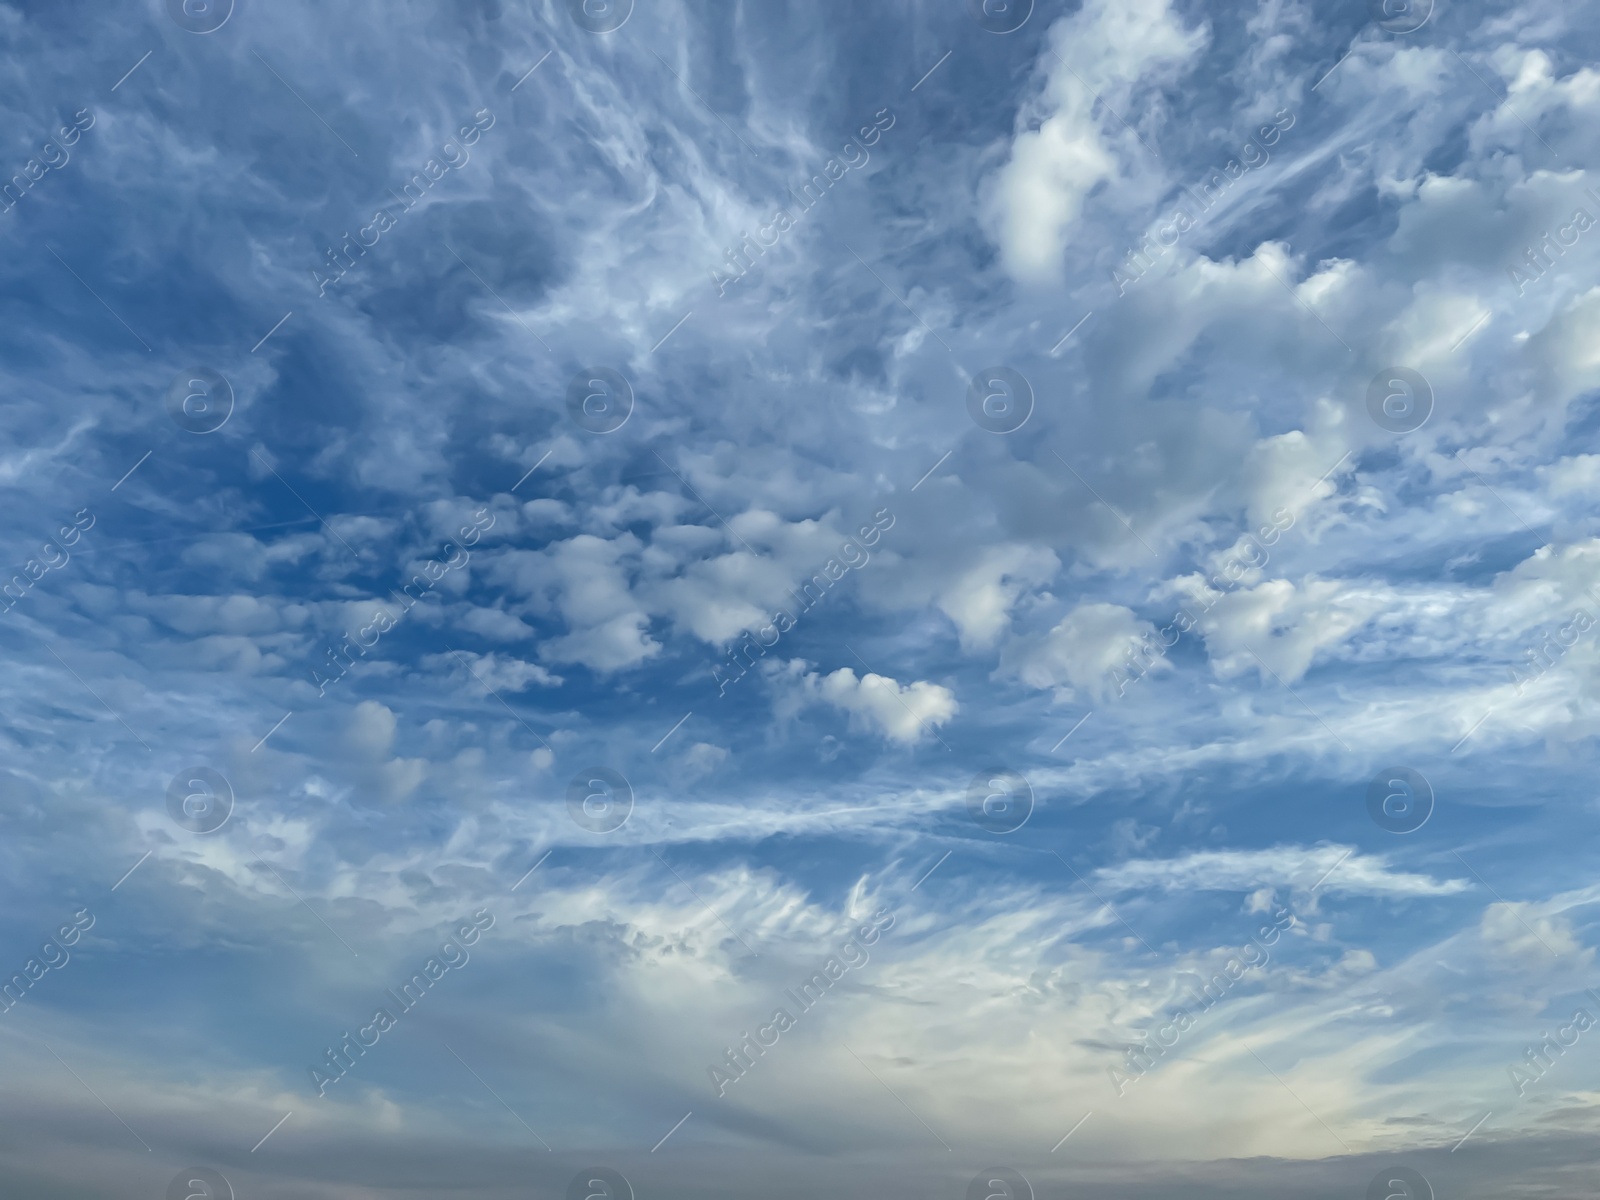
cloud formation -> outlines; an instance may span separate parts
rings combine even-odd
[[[959,1195],[997,1164],[1052,1192],[1353,1195],[1399,1164],[1442,1194],[1575,1195],[1594,1155],[1580,1045],[1513,1096],[1506,1073],[1594,987],[1593,761],[1600,724],[1599,322],[1600,225],[1600,21],[1582,5],[1177,3],[799,5],[491,0],[131,6],[90,14],[0,0],[14,72],[0,87],[9,140],[0,172],[0,488],[6,503],[0,862],[9,881],[3,1173],[18,1195],[159,1196],[185,1170],[220,1172],[238,1196],[350,1199],[421,1186],[480,1198],[565,1193],[582,1169],[617,1171],[642,1195]],[[882,911],[895,927],[725,1096],[706,1087],[706,1065],[773,1024],[772,1004]],[[481,910],[495,927],[415,1012],[378,1031],[373,1010]],[[305,1068],[354,1019],[383,1040],[320,1097]],[[1163,1054],[1144,1051],[1220,971],[1230,985]],[[1228,966],[1283,911],[1267,965]],[[1130,1050],[1149,1061],[1121,1096]]]

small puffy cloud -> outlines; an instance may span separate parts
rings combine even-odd
[[[780,700],[780,715],[814,703],[827,704],[848,714],[852,729],[873,729],[888,739],[906,745],[915,744],[954,716],[959,707],[952,691],[939,685],[919,680],[905,687],[893,679],[868,672],[858,679],[851,668],[842,668],[826,675],[804,670],[807,665],[797,660],[769,673],[787,684],[790,692]]]
[[[1552,956],[1577,955],[1578,961],[1586,963],[1593,959],[1594,951],[1584,947],[1574,932],[1570,921],[1562,914],[1543,914],[1538,905],[1518,902],[1496,902],[1485,908],[1480,924],[1480,934],[1484,942],[1495,949],[1518,959],[1530,959],[1540,962],[1554,962]]]
[[[1334,494],[1338,489],[1336,470],[1346,466],[1345,432],[1336,428],[1341,416],[1330,406],[1317,409],[1317,414],[1331,431],[1318,437],[1297,429],[1263,439],[1250,448],[1244,470],[1252,530],[1285,532],[1317,502]]]
[[[795,605],[787,594],[781,567],[770,560],[741,550],[691,564],[681,575],[660,585],[659,602],[671,615],[676,625],[709,644],[720,645],[736,638],[742,631],[759,629],[768,624],[778,608]],[[661,556],[666,546],[652,545],[651,555]]]
[[[552,673],[542,666],[507,655],[498,655],[493,652],[481,655],[469,652],[459,652],[459,657],[454,654],[430,655],[423,660],[425,664],[436,669],[459,670],[466,664],[479,683],[495,692],[521,692],[536,684],[545,687],[554,687],[563,684],[563,678]]]
[[[1584,454],[1562,458],[1548,466],[1537,468],[1537,474],[1543,479],[1550,494],[1558,497],[1592,495],[1600,491],[1600,455]]]
[[[1088,603],[1073,609],[1048,633],[1036,638],[1019,638],[1008,644],[1002,657],[1001,670],[1013,673],[1024,683],[1039,689],[1070,687],[1104,700],[1115,687],[1113,672],[1125,667],[1130,654],[1139,649],[1145,637],[1154,635],[1154,627],[1123,606],[1106,603]]]
[[[1043,584],[1053,577],[1061,564],[1052,551],[1020,544],[1011,544],[985,549],[974,562],[941,588],[936,599],[938,606],[957,625],[964,649],[988,647],[1003,633],[1010,618],[1011,608],[1026,587]]]
[[[659,654],[661,646],[649,636],[650,617],[631,592],[631,579],[641,545],[631,532],[609,540],[585,533],[535,552],[518,551],[506,556],[496,575],[509,575],[514,586],[524,589],[535,612],[556,612],[565,622],[569,632],[545,642],[539,653],[546,661],[578,663],[604,674],[635,666]]]
[[[677,763],[681,777],[687,782],[693,782],[711,774],[729,757],[729,751],[724,747],[704,742],[694,743],[684,754],[679,756]]]
[[[1541,547],[1513,568],[1496,576],[1491,591],[1480,609],[1484,627],[1491,632],[1517,635],[1521,640],[1540,628],[1558,625],[1579,607],[1593,613],[1595,605],[1594,590],[1600,583],[1600,539],[1590,538],[1562,546]]]
[[[377,759],[384,757],[392,747],[397,729],[397,720],[393,711],[378,701],[364,700],[357,704],[352,712],[346,731],[346,739],[351,748],[366,757]]]
[[[551,661],[577,663],[602,673],[612,672],[636,665],[659,653],[660,645],[648,636],[648,619],[641,613],[627,613],[550,640],[540,652]]]
[[[1246,905],[1246,911],[1252,914],[1270,912],[1276,905],[1276,892],[1271,888],[1260,888],[1249,895]]]
[[[498,642],[507,642],[524,640],[534,636],[534,630],[520,619],[497,607],[469,607],[458,620],[461,627],[487,640]]]
[[[389,758],[397,733],[397,719],[395,713],[379,701],[367,700],[355,705],[345,731],[345,740],[355,764],[357,776],[371,793],[388,802],[398,802],[411,796],[427,776],[427,763],[425,759]]]
[[[1218,595],[1198,574],[1176,581],[1176,589],[1194,602],[1190,610],[1198,613],[1200,605],[1209,600],[1211,605],[1197,620],[1216,674],[1227,679],[1254,668],[1264,681],[1274,674],[1286,685],[1301,680],[1320,652],[1337,645],[1384,608],[1384,597],[1377,591],[1350,586],[1340,582],[1310,578],[1299,584],[1280,578]]]

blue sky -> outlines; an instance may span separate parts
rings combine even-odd
[[[1599,24],[1579,5],[913,1],[860,4],[145,1],[123,8],[8,2],[0,202],[0,486],[5,504],[3,862],[0,1163],[16,1196],[463,1197],[564,1196],[608,1170],[607,1196],[963,1195],[1004,1167],[1038,1194],[1357,1196],[1402,1167],[1442,1195],[1566,1195],[1594,1152],[1595,737],[1600,734],[1600,356]],[[1432,796],[1424,823],[1368,810],[1405,771]],[[778,1030],[773,1011],[820,971],[827,994]],[[728,1054],[763,1027],[774,1040],[728,1084]]]

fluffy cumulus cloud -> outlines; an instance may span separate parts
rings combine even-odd
[[[892,742],[910,745],[937,734],[936,730],[953,718],[960,707],[948,687],[920,680],[904,685],[893,679],[866,671],[858,678],[854,670],[845,666],[825,675],[806,669],[811,665],[796,659],[772,674],[784,691],[779,706],[792,711],[809,704],[822,704],[847,714],[853,727],[877,733]]]
[[[7,1196],[227,1195],[355,1200],[425,1186],[485,1200],[570,1192],[612,1171],[639,1196],[963,1195],[995,1163],[1047,1194],[1359,1195],[1382,1168],[1415,1170],[1436,1194],[1580,1195],[1596,1139],[1576,1010],[1593,1022],[1600,717],[1600,17],[1554,0],[1332,7],[1293,0],[823,5],[447,0],[51,6],[0,0],[13,71],[0,85],[0,487],[7,517],[0,595],[5,674],[0,1005]]]
[[[1050,282],[1061,278],[1063,254],[1088,194],[1105,181],[1128,174],[1123,159],[1150,152],[1138,128],[1117,114],[1132,103],[1143,104],[1194,59],[1208,39],[1205,23],[1190,27],[1167,0],[1135,0],[1131,3],[1092,0],[1053,27],[1043,43],[1043,91],[1021,108],[1006,163],[993,178],[990,213],[1003,263],[1010,274],[1023,282]]]
[[[1051,551],[1019,544],[984,549],[968,567],[948,583],[937,599],[938,606],[955,624],[966,646],[989,646],[1007,628],[1012,607],[1021,593],[1033,585],[1048,581],[1060,565]]]
[[[1125,686],[1123,671],[1155,631],[1149,623],[1139,620],[1131,610],[1119,605],[1099,602],[1081,605],[1070,612],[1041,638],[1019,639],[1008,646],[1002,661],[1024,682],[1036,688],[1067,687],[1103,699]]]
[[[1311,578],[1298,585],[1289,580],[1273,579],[1222,594],[1210,594],[1191,580],[1180,581],[1180,588],[1189,585],[1188,598],[1197,605],[1211,605],[1200,624],[1214,668],[1225,677],[1256,667],[1287,682],[1297,681],[1306,673],[1319,651],[1336,645],[1382,607],[1383,597],[1361,595],[1338,583]]]

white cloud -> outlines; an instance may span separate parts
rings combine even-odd
[[[1193,58],[1208,39],[1205,28],[1187,29],[1165,0],[1090,0],[1076,13],[1053,26],[1042,64],[1048,76],[1045,92],[1036,105],[1020,114],[1009,160],[992,181],[988,212],[1006,270],[1016,279],[1029,283],[1057,282],[1062,276],[1064,253],[1087,194],[1119,171],[1118,152],[1146,153],[1101,105],[1096,93],[1120,105],[1146,76],[1159,74]]]
[[[936,596],[937,605],[957,626],[964,647],[980,649],[992,645],[1004,630],[1010,618],[1010,610],[1025,588],[1046,582],[1059,568],[1059,561],[1052,551],[1016,543],[986,548],[941,587]]]
[[[1382,855],[1364,855],[1347,846],[1331,845],[1314,847],[1282,846],[1258,850],[1199,851],[1178,858],[1132,860],[1096,871],[1096,879],[1117,890],[1210,891],[1216,890],[1255,894],[1263,887],[1292,888],[1306,893],[1321,881],[1320,891],[1377,896],[1443,896],[1466,891],[1471,885],[1465,880],[1437,880],[1429,876],[1392,870]]]
[[[907,1176],[894,1139],[923,1135],[834,1044],[838,1033],[934,1127],[1038,1156],[1106,1084],[1105,1067],[1281,900],[1319,913],[1121,1108],[1093,1104],[1096,1156],[1319,1159],[1340,1146],[1286,1099],[1264,1060],[1358,1152],[1458,1137],[1524,1031],[1494,1024],[1497,1003],[1538,1014],[1564,961],[1585,963],[1583,900],[1480,907],[1425,833],[1384,856],[1266,841],[1329,834],[1317,820],[1254,821],[1230,789],[1337,790],[1361,827],[1360,790],[1379,761],[1433,763],[1442,804],[1472,787],[1522,806],[1533,831],[1581,829],[1599,697],[1593,632],[1518,695],[1503,668],[1566,619],[1597,571],[1593,426],[1596,233],[1519,296],[1504,269],[1576,202],[1600,147],[1600,73],[1563,66],[1593,38],[1585,9],[1534,0],[1474,25],[1458,59],[1437,19],[1419,39],[1322,25],[1304,0],[1262,0],[1202,59],[1201,7],[1089,0],[1045,33],[1037,101],[1016,98],[1030,64],[975,80],[960,51],[931,76],[863,170],[727,299],[697,271],[770,203],[775,170],[829,153],[856,28],[805,6],[640,7],[622,36],[561,38],[548,64],[506,91],[549,48],[498,0],[375,8],[354,0],[318,31],[258,21],[251,38],[343,137],[372,137],[353,116],[384,95],[401,154],[428,152],[461,92],[482,95],[503,122],[417,219],[362,259],[346,300],[306,296],[307,225],[257,219],[300,178],[257,152],[290,143],[305,166],[348,159],[332,138],[283,138],[298,109],[214,104],[196,81],[277,85],[248,54],[158,80],[194,120],[162,122],[146,107],[159,57],[131,76],[69,168],[124,253],[109,264],[50,241],[157,349],[146,355],[54,261],[13,255],[23,289],[91,316],[21,329],[38,352],[1,365],[0,465],[21,546],[39,498],[41,534],[156,448],[111,500],[93,538],[19,610],[5,792],[17,863],[75,865],[15,891],[38,899],[156,854],[119,892],[122,959],[249,939],[287,961],[309,944],[291,1003],[331,1020],[400,941],[482,902],[504,913],[456,1046],[552,1144],[654,1143],[670,1111],[769,1156],[786,1129],[820,1152],[861,1144]],[[913,896],[871,964],[728,1108],[676,1102],[730,1036],[772,1001],[772,963],[816,956],[877,887],[828,897],[837,845],[908,884],[941,859],[926,835],[965,821],[963,755],[871,753],[920,744],[959,720],[964,743],[1011,749],[1072,843],[1135,856],[1092,879],[1160,949],[1154,956],[1055,865],[955,854]],[[855,645],[885,676],[801,665],[768,678],[779,717],[804,708],[830,730],[818,755],[770,733],[756,699],[699,693],[712,644],[759,624],[882,503],[900,519],[783,646],[834,666]],[[1046,687],[1095,694],[1190,561],[1218,567],[1281,508],[1296,522],[1201,624],[1210,671],[1187,640],[1150,681],[1061,746]],[[337,688],[303,705],[324,641],[370,620],[370,594],[478,508],[463,479],[499,514],[493,534]],[[1283,103],[1300,118],[1270,156],[1127,297],[1101,303],[1129,237]],[[228,429],[178,458],[159,398],[174,349],[227,366],[241,401]],[[285,1109],[278,1049],[252,1073],[233,1069],[258,1047],[196,1045],[195,1092],[250,1101],[217,1146],[250,1146]],[[977,435],[942,341],[965,367],[1012,361],[1035,382],[1037,413],[1017,436]],[[113,22],[86,70],[40,34],[2,105],[19,129],[120,54]],[[396,1069],[329,1111],[415,1154],[434,1094]],[[575,769],[605,761],[636,775],[637,811],[601,857],[562,801]],[[241,802],[216,835],[176,830],[161,804],[169,772],[192,760],[226,768]],[[578,432],[561,411],[569,370],[607,362],[634,379],[637,409],[615,436]],[[1396,437],[1366,415],[1366,383],[1384,363],[1420,366],[1437,393],[1428,425]],[[372,179],[314,166],[314,227],[330,235],[367,203]],[[944,51],[915,37],[872,41],[874,77],[912,81]],[[180,259],[217,315],[209,324],[146,302]],[[943,90],[975,118],[932,146],[917,129]],[[159,1143],[194,1145],[194,1103],[162,1095]],[[493,1007],[498,969],[551,984],[509,1015]],[[451,645],[549,736],[549,749],[464,674]],[[77,1083],[21,1053],[54,1114]],[[1578,853],[1547,855],[1524,880],[1588,879]],[[586,1031],[565,1020],[573,993],[618,998]],[[1389,910],[1405,899],[1454,932],[1440,946]],[[18,247],[65,211],[39,205],[12,215]],[[616,1098],[598,1135],[588,1107],[549,1101],[586,1090]],[[548,1045],[577,1037],[586,1078],[566,1080]],[[370,821],[371,799],[415,801],[415,820]],[[355,77],[332,67],[356,34],[372,51]],[[200,201],[150,222],[140,197]],[[360,561],[305,512],[285,485],[325,513]],[[256,354],[240,353],[290,306],[295,317]],[[1507,80],[1508,104],[1485,95],[1471,68]],[[1012,282],[1071,284],[1016,304]],[[1434,978],[1409,958],[1486,968]],[[997,270],[969,236],[977,222],[1001,249]],[[988,49],[1040,47],[1038,23]],[[314,1155],[287,1127],[273,1155]],[[880,277],[835,253],[842,233]],[[254,862],[260,853],[329,927]],[[144,1068],[104,1094],[120,1110]],[[276,1159],[314,1187],[316,1162]],[[359,152],[382,175],[382,139]]]
[[[918,743],[954,716],[960,706],[948,688],[920,680],[904,686],[891,678],[867,672],[858,679],[851,668],[841,668],[827,675],[804,670],[806,665],[794,659],[784,668],[767,672],[787,693],[780,701],[780,714],[808,703],[824,703],[848,714],[852,728],[873,729],[891,741],[907,745]]]
[[[1273,579],[1219,594],[1198,575],[1174,580],[1174,589],[1189,599],[1216,673],[1226,679],[1254,668],[1264,681],[1275,675],[1286,685],[1301,679],[1321,652],[1336,646],[1385,607],[1382,592],[1333,581],[1308,578],[1298,585],[1286,579]],[[1202,613],[1200,606],[1209,600],[1211,607]]]
[[[476,680],[467,680],[475,686],[486,687],[496,692],[522,692],[534,685],[553,687],[561,685],[564,680],[540,665],[506,655],[459,652],[460,657],[450,654],[428,656],[423,660],[425,665],[447,671],[454,669],[459,673],[464,659]]]
[[[351,712],[344,737],[355,761],[358,778],[379,798],[387,802],[397,802],[410,798],[428,775],[428,762],[422,758],[389,758],[398,730],[397,715],[381,702],[366,700],[358,703]]]
[[[352,748],[368,757],[380,758],[386,755],[392,747],[397,732],[397,719],[395,713],[382,703],[374,700],[366,700],[358,703],[352,711],[346,736]]]
[[[1154,639],[1155,627],[1120,605],[1096,602],[1077,606],[1046,634],[1036,638],[1019,638],[1008,644],[1002,657],[1002,669],[1013,672],[1025,683],[1038,689],[1067,687],[1080,690],[1097,699],[1105,699],[1117,688],[1112,671],[1126,671],[1129,655],[1144,647],[1147,635]]]
[[[1575,956],[1577,961],[1587,964],[1594,958],[1594,950],[1583,946],[1568,917],[1561,913],[1542,912],[1540,905],[1523,902],[1495,902],[1484,909],[1480,925],[1481,936],[1491,951],[1510,955],[1520,960],[1532,960],[1540,966],[1547,966],[1554,957]]]
[[[1600,491],[1600,455],[1584,454],[1564,457],[1549,465],[1538,469],[1540,474],[1546,481],[1550,494],[1559,497],[1592,495]]]
[[[630,591],[630,572],[641,547],[637,538],[629,532],[609,541],[587,533],[556,543],[539,552],[517,551],[503,556],[494,566],[495,573],[510,576],[529,598],[536,611],[556,611],[566,623],[570,632],[541,644],[540,656],[551,662],[578,662],[598,672],[612,672],[636,665],[660,653],[661,645],[649,636],[650,618]]]
[[[1574,298],[1543,328],[1529,338],[1526,347],[1539,372],[1547,402],[1561,408],[1577,396],[1600,385],[1600,285]]]
[[[684,777],[691,782],[698,780],[712,773],[729,758],[728,748],[705,742],[696,742],[678,758]]]

